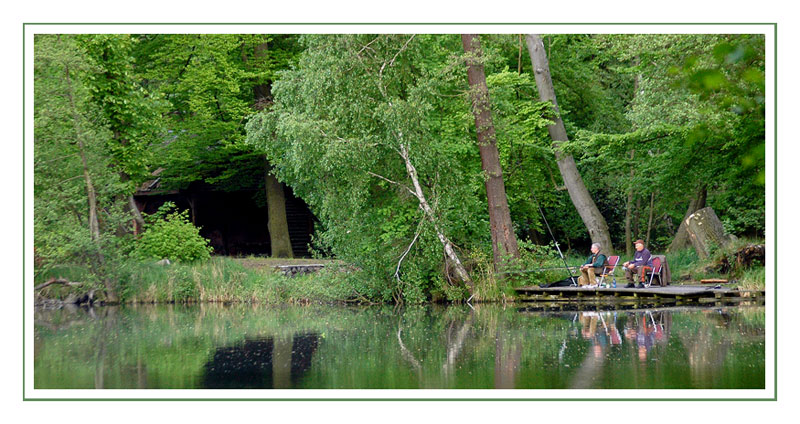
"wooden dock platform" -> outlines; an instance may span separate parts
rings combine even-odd
[[[677,285],[664,287],[656,286],[645,288],[626,288],[622,287],[605,288],[561,287],[544,288],[537,286],[520,287],[515,290],[521,301],[540,301],[553,302],[564,301],[571,302],[594,301],[612,302],[617,301],[645,300],[661,303],[724,303],[755,300],[763,302],[765,294],[764,290],[753,290],[743,291],[733,288],[719,288],[695,285]]]

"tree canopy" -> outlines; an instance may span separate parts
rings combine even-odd
[[[35,241],[37,260],[44,264],[73,262],[97,248],[90,236],[85,169],[95,185],[102,247],[114,261],[134,257],[138,237],[119,231],[130,227],[124,199],[158,170],[163,187],[182,188],[200,181],[222,190],[258,189],[263,197],[265,172],[269,171],[307,203],[318,220],[313,246],[318,255],[333,256],[355,266],[353,291],[375,300],[462,299],[468,297],[441,245],[447,240],[470,273],[479,273],[492,251],[487,198],[467,75],[467,57],[457,34],[314,34],[298,35],[224,34],[103,34],[99,35],[37,35],[35,39],[34,135]],[[559,110],[570,141],[558,144],[559,151],[573,156],[588,191],[607,222],[614,248],[626,245],[626,237],[647,238],[653,251],[669,247],[689,204],[701,188],[729,233],[763,238],[765,166],[765,44],[763,36],[744,34],[558,34],[543,36]],[[540,207],[567,250],[586,251],[590,237],[563,184],[547,128],[554,113],[550,102],[541,102],[522,34],[480,35],[484,73],[513,230],[527,256],[552,243],[544,228]],[[421,194],[430,208],[422,208]]]

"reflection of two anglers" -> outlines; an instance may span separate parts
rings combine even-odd
[[[646,249],[642,240],[636,240],[634,244],[636,249],[633,259],[622,264],[622,266],[625,270],[625,277],[628,282],[625,288],[644,288],[645,271],[653,265],[650,251]],[[603,270],[610,266],[606,255],[600,253],[601,246],[598,242],[591,245],[591,252],[586,261],[580,268],[581,275],[578,279],[578,286],[596,286],[596,277],[603,273]],[[633,282],[638,275],[640,281],[637,287]]]
[[[594,345],[605,346],[609,344],[614,345],[618,345],[622,343],[622,338],[616,326],[616,314],[614,314],[614,318],[612,322],[607,322],[603,314],[596,312],[583,312],[580,317],[582,329],[582,336],[586,339],[592,340]],[[598,333],[598,323],[601,324],[602,331]]]
[[[639,316],[634,316],[633,319],[628,321],[625,326],[625,338],[632,341],[635,340],[638,347],[638,355],[640,360],[645,360],[648,353],[655,344],[661,342],[666,341],[666,336],[664,324],[660,322],[657,323],[651,312],[647,311]]]

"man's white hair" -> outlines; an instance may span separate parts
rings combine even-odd
[[[597,242],[593,243],[592,244],[591,246],[592,248],[597,247],[599,250],[601,247],[600,243],[595,243]]]

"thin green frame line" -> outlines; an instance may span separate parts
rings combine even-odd
[[[778,387],[778,338],[777,271],[778,175],[777,111],[778,49],[778,40],[777,23],[654,23],[454,23],[449,23],[23,23],[23,149],[23,253],[23,343],[23,401],[323,401],[491,401],[610,401],[615,402],[662,401],[777,401]],[[127,26],[146,25],[185,25],[189,26],[210,25],[262,25],[273,26],[306,25],[329,26],[360,25],[390,25],[394,26],[411,25],[431,26],[452,25],[542,25],[548,26],[569,25],[588,25],[605,26],[614,25],[643,26],[666,25],[724,25],[773,26],[774,42],[774,168],[774,253],[774,313],[775,317],[774,362],[774,393],[772,398],[654,398],[632,399],[606,398],[472,398],[292,398],[288,399],[274,398],[101,398],[25,398],[25,391],[25,249],[25,39],[27,25],[33,26],[42,25],[123,25]]]
[[[778,375],[777,371],[778,357],[778,312],[777,293],[778,287],[777,283],[778,277],[777,273],[778,267],[777,255],[778,249],[778,234],[777,230],[778,214],[778,152],[778,116],[777,112],[778,106],[778,92],[777,88],[778,74],[778,47],[777,49],[778,41],[777,23],[774,23],[774,80],[773,82],[774,90],[774,187],[774,251],[774,315],[775,334],[774,341],[774,364],[775,368],[774,385],[774,400],[777,401],[778,387]]]
[[[446,401],[462,401],[469,402],[473,401],[486,402],[522,402],[541,401],[564,402],[584,401],[591,402],[601,402],[605,401],[622,402],[677,401],[705,402],[712,401],[724,401],[737,402],[741,401],[754,402],[768,401],[772,399],[750,398],[726,398],[722,399],[712,398],[666,398],[662,399],[642,398],[623,399],[615,398],[526,398],[81,398],[77,399],[63,398],[33,398],[26,401],[107,401],[113,402],[122,401],[164,401],[168,402],[181,401],[211,401],[215,402],[238,401],[269,401],[292,402],[307,402],[311,401],[328,402],[344,401],[365,402],[374,401],[378,402],[389,401],[433,401],[437,402]]]
[[[631,23],[627,22],[613,23],[585,23],[577,22],[571,23],[567,22],[559,23],[515,22],[493,23],[457,22],[427,23],[400,23],[396,22],[378,23],[365,23],[361,22],[343,23],[286,22],[270,22],[260,23],[256,22],[208,23],[172,23],[168,22],[152,23],[140,23],[88,22],[84,23],[76,22],[67,23],[47,22],[30,22],[23,25],[118,25],[132,26],[137,25],[184,25],[188,26],[209,25],[222,26],[226,25],[247,26],[294,26],[298,25],[307,26],[350,26],[354,25],[361,26],[405,26],[409,25],[422,26],[434,26],[479,25],[483,26],[496,25],[538,25],[547,26],[570,25],[584,25],[607,26],[613,25],[636,26],[680,25],[684,26],[699,25],[715,25],[719,26],[728,25],[746,25],[750,26],[769,25],[777,25],[777,23],[730,22],[726,23],[715,22],[707,23],[700,22],[692,23]]]
[[[23,57],[22,64],[23,76],[22,87],[22,130],[23,136],[22,151],[23,155],[22,166],[23,171],[22,178],[22,239],[23,243],[22,256],[22,266],[23,296],[22,295],[23,307],[22,334],[23,336],[22,344],[23,350],[23,364],[22,368],[23,382],[22,380],[23,388],[23,401],[26,400],[25,395],[25,322],[26,310],[25,306],[26,302],[25,293],[26,284],[25,279],[25,254],[26,250],[25,237],[25,152],[25,77],[25,24],[23,24],[23,35],[22,39],[23,45]]]

